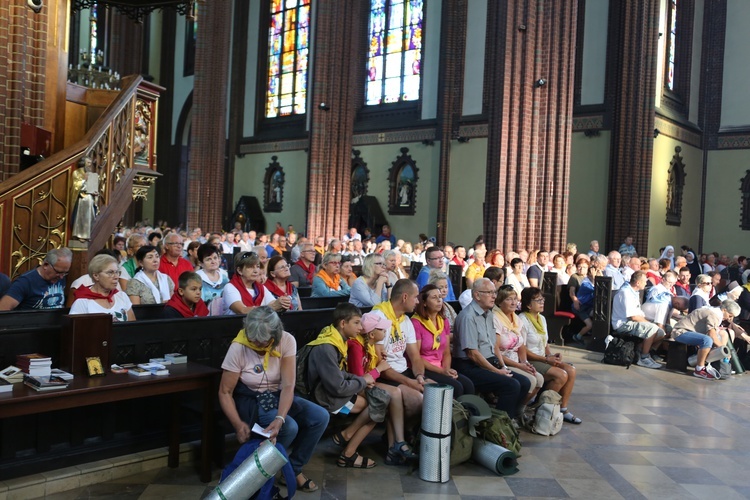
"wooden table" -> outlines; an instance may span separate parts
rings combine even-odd
[[[162,395],[174,395],[178,393],[196,390],[202,391],[202,422],[200,479],[204,482],[211,481],[211,462],[214,400],[217,396],[216,380],[221,370],[188,361],[188,364],[169,365],[170,376],[159,376],[137,377],[132,375],[107,373],[105,377],[90,378],[84,375],[76,376],[67,389],[55,390],[48,392],[37,392],[23,384],[15,384],[12,392],[0,394],[0,418],[14,417],[105,403]],[[178,398],[173,396],[171,400],[171,424],[169,434],[169,445],[168,466],[174,468],[179,465],[180,425],[180,411]]]

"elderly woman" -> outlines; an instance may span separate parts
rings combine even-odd
[[[505,260],[501,250],[497,249],[493,249],[488,253],[486,260],[488,266],[494,266],[502,268],[505,267]]]
[[[389,282],[391,286],[402,277],[403,273],[403,269],[399,269],[398,252],[392,250],[388,250],[382,254],[384,260],[386,271],[388,272]]]
[[[236,255],[234,259],[235,272],[229,283],[224,287],[223,298],[226,314],[237,314],[244,315],[253,308],[260,306],[270,306],[273,310],[280,312],[288,310],[291,306],[291,299],[287,296],[276,298],[263,286],[261,279],[263,275],[259,257],[255,252],[243,252]]]
[[[526,274],[523,272],[524,264],[520,258],[517,257],[512,259],[510,263],[511,271],[507,275],[505,283],[512,286],[513,288],[519,296],[523,289],[530,286]]]
[[[258,255],[259,261],[261,268],[261,283],[265,282],[267,278],[266,275],[269,258],[268,252],[266,246],[260,245],[253,247],[252,251]]]
[[[139,266],[133,279],[129,280],[125,291],[133,305],[144,304],[155,304],[166,303],[171,298],[175,285],[171,278],[165,274],[159,271],[160,261],[160,256],[156,247],[147,245],[140,248],[136,253],[136,260]]]
[[[290,310],[302,310],[301,301],[297,289],[289,280],[291,275],[289,263],[281,256],[278,255],[271,258],[267,265],[267,279],[264,285],[267,292],[271,294],[274,298],[289,297],[291,301]]]
[[[468,377],[459,373],[451,367],[450,330],[450,325],[443,313],[443,300],[441,292],[436,285],[426,284],[420,292],[419,302],[411,319],[416,334],[417,346],[429,379],[433,380],[440,384],[452,385],[454,398],[457,398],[465,394],[474,394],[474,385]]]
[[[553,267],[550,271],[557,273],[557,286],[566,286],[569,280],[569,276],[566,270],[566,261],[564,255],[557,253],[553,258]]]
[[[238,441],[244,444],[250,437],[250,430],[256,422],[269,434],[272,442],[278,441],[286,450],[295,473],[298,490],[309,492],[318,490],[318,486],[302,472],[302,468],[307,464],[329,421],[328,412],[316,404],[294,395],[296,375],[296,342],[293,336],[283,330],[283,325],[277,314],[270,307],[257,307],[250,310],[245,317],[243,327],[231,344],[222,364],[223,371],[219,391],[220,406],[235,430]],[[260,266],[254,253],[253,266]],[[243,268],[250,265],[244,262]]]
[[[340,277],[341,255],[339,254],[327,252],[323,257],[321,263],[321,268],[313,279],[311,297],[325,297],[346,296],[350,295],[350,286]]]
[[[713,285],[711,276],[704,274],[699,274],[696,278],[696,284],[692,294],[689,300],[688,312],[690,313],[702,307],[709,306],[710,296],[710,292]]]
[[[210,305],[217,299],[220,304],[224,287],[228,284],[229,280],[227,272],[220,268],[222,256],[218,249],[212,245],[207,243],[199,246],[197,256],[202,268],[196,273],[201,277],[202,283],[201,298],[212,311],[212,315],[217,310]],[[217,313],[222,314],[223,310]]]
[[[94,284],[89,287],[80,285],[75,291],[75,300],[70,309],[70,314],[89,314],[102,313],[111,315],[114,321],[134,321],[135,317],[132,309],[132,305],[126,294],[118,292],[117,287],[120,274],[117,259],[110,255],[97,255],[89,263],[88,272]]]
[[[514,373],[528,378],[530,382],[528,396],[522,401],[525,405],[535,396],[544,383],[544,378],[534,367],[528,359],[524,336],[521,331],[520,319],[515,312],[518,306],[518,296],[515,290],[507,284],[499,288],[493,311],[493,318],[497,336],[495,348],[495,353],[498,358],[502,357],[504,364]]]
[[[359,307],[371,307],[381,302],[388,300],[388,290],[391,286],[389,282],[384,260],[382,256],[378,254],[370,254],[365,257],[362,269],[362,275],[354,283],[351,288],[349,302]]]
[[[521,296],[521,308],[522,312],[519,316],[521,324],[521,331],[525,341],[527,359],[543,378],[548,388],[557,392],[562,396],[561,407],[565,422],[579,424],[583,421],[568,411],[568,403],[575,383],[576,373],[574,365],[563,362],[561,353],[552,354],[548,342],[548,330],[546,320],[542,314],[544,307],[544,296],[538,287],[525,288]]]
[[[342,278],[350,288],[354,283],[357,279],[357,275],[354,273],[352,260],[349,256],[343,255],[341,262],[340,274]]]
[[[451,338],[455,332],[455,322],[457,314],[453,307],[447,303],[446,298],[449,290],[447,274],[438,269],[434,269],[430,271],[428,279],[428,284],[435,285],[440,292],[441,298],[443,301],[443,315],[449,323]]]

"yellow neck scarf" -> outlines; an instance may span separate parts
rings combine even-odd
[[[520,325],[518,316],[514,313],[512,313],[512,317],[510,319],[499,307],[495,306],[493,310],[495,314],[501,321],[504,326],[512,331],[520,336]]]
[[[342,335],[332,324],[323,328],[317,338],[306,345],[317,346],[327,344],[334,345],[341,355],[341,359],[339,363],[339,369],[343,371],[346,367],[348,352],[348,347]]]
[[[526,318],[531,322],[542,341],[542,347],[546,349],[547,339],[547,333],[544,327],[538,314],[535,315],[528,312],[523,312]]]
[[[264,371],[267,371],[270,356],[278,357],[281,358],[281,352],[278,350],[274,350],[274,344],[272,343],[264,348],[259,347],[250,342],[245,334],[244,328],[243,330],[242,328],[232,342],[236,342],[246,347],[247,347],[260,354],[264,353],[263,364]]]
[[[747,290],[750,291],[750,282],[749,282],[742,286]]]
[[[423,318],[416,313],[412,318],[420,322],[433,336],[433,343],[432,350],[438,350],[440,346],[440,342],[439,337],[443,331],[444,327],[444,321],[443,317],[439,314],[436,315],[437,320],[437,325],[433,324],[430,318]]]
[[[404,315],[397,317],[390,301],[384,301],[374,306],[372,309],[382,312],[388,320],[392,321],[392,329],[390,333],[391,342],[398,342],[403,336],[401,330],[400,324],[404,317]]]
[[[363,347],[366,352],[368,358],[368,362],[364,372],[368,372],[372,370],[377,366],[378,358],[376,351],[375,346],[368,342],[366,338],[362,337],[362,335],[358,335],[354,340],[359,343]]]
[[[340,290],[340,275],[338,274],[331,275],[322,268],[316,275],[323,280],[327,287],[333,290]]]

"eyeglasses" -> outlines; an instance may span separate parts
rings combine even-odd
[[[165,246],[169,246],[182,245],[182,243],[176,242],[171,242],[169,243],[165,243]]]
[[[276,267],[274,271],[276,272],[281,271],[288,270],[291,268],[287,265],[283,265],[285,266]]]
[[[377,262],[373,263],[373,265],[385,266],[385,263],[383,262]]]
[[[427,260],[441,260],[444,258],[441,256],[439,257],[428,258]]]
[[[531,301],[538,303],[543,303],[545,302],[545,298],[543,297],[539,297],[541,298],[534,299]]]
[[[104,271],[99,273],[99,274],[103,274],[109,277],[119,276],[121,275],[121,271],[119,270],[107,270],[109,271]]]
[[[483,294],[485,294],[493,296],[497,296],[498,294],[498,292],[493,290],[492,291],[488,290],[479,290],[478,293]]]
[[[54,265],[47,263],[53,270],[58,276],[63,277],[67,276],[69,273],[69,271],[62,272],[62,271],[57,270],[54,266]]]

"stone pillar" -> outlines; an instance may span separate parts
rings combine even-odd
[[[484,213],[484,235],[488,248],[500,248],[506,251],[524,248],[564,249],[567,226],[568,190],[573,103],[577,2],[561,2],[550,0],[509,0],[505,2],[488,2],[488,27],[486,59],[489,127],[488,132],[487,177]]]
[[[332,0],[321,0],[315,3],[315,37],[313,47],[313,67],[309,79],[310,145],[308,159],[308,189],[307,194],[308,208],[306,234],[313,236],[339,237],[347,230],[350,202],[351,156],[354,121],[356,113],[356,96],[361,90],[365,66],[361,54],[361,43],[355,42],[362,39],[361,24],[362,7],[367,3]],[[327,109],[321,109],[321,103],[325,103]]]
[[[448,209],[448,198],[451,149],[452,141],[458,134],[459,121],[462,113],[464,68],[466,41],[466,27],[468,11],[468,0],[447,0],[442,3],[441,56],[439,81],[438,122],[438,132],[440,140],[440,148],[438,190],[438,207],[436,236],[439,244],[446,244]]]
[[[194,105],[191,138],[191,158],[188,174],[187,227],[200,227],[205,231],[216,231],[222,229],[224,197],[232,194],[224,192],[226,135],[226,120],[228,91],[226,83],[229,67],[230,38],[232,22],[232,0],[214,0],[198,3],[201,35],[196,42],[195,70],[193,100]]]
[[[0,58],[3,62],[0,66],[0,133],[0,183],[19,171],[21,123],[27,123],[40,127],[44,127],[45,113],[46,57],[48,38],[47,34],[50,7],[56,8],[57,2],[47,5],[38,13],[33,12],[27,5],[26,0],[4,0],[0,5]]]
[[[627,235],[633,235],[637,249],[645,254],[648,248],[648,237],[651,191],[655,111],[656,72],[659,37],[659,0],[624,1],[610,2],[610,10],[612,18],[609,42],[614,49],[608,61],[615,69],[613,80],[607,84],[613,89],[612,102],[618,103],[613,109],[613,120],[610,153],[609,190],[607,214],[606,250],[617,249]]]

